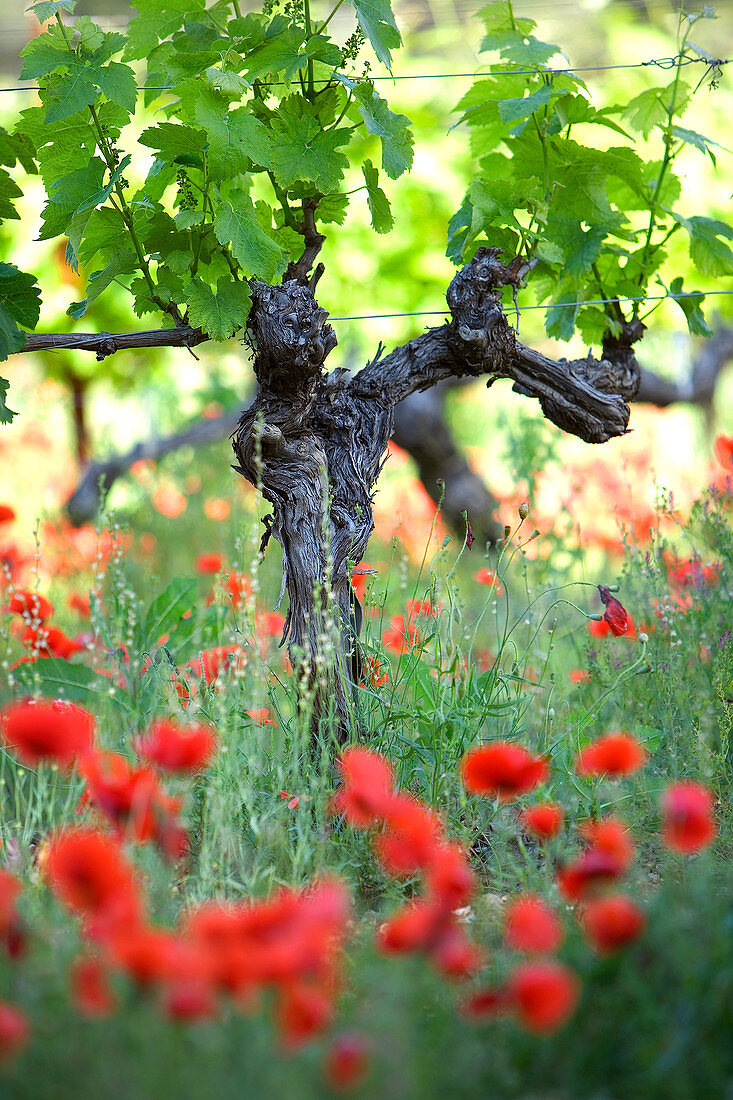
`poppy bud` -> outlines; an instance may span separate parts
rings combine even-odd
[[[529,502],[525,501],[519,505],[518,510],[519,516],[522,521],[528,517],[530,509]]]

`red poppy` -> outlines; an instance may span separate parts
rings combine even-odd
[[[259,708],[252,708],[244,713],[251,718],[257,725],[262,726],[269,724],[276,726],[277,724],[275,720],[270,717],[269,709],[265,707]]]
[[[119,926],[108,943],[114,962],[141,988],[171,981],[179,975],[185,965],[185,956],[188,946],[172,931],[137,925],[131,927]]]
[[[182,772],[194,772],[206,768],[211,762],[217,751],[217,740],[215,732],[205,725],[194,725],[181,727],[165,720],[158,720],[152,724],[148,731],[134,743],[136,752],[144,759],[167,771]]]
[[[35,622],[42,622],[49,618],[53,615],[53,608],[51,604],[45,597],[34,591],[16,589],[11,596],[5,612],[20,615]]]
[[[716,439],[714,445],[714,451],[717,459],[723,468],[729,470],[733,469],[733,436],[725,436],[721,434]]]
[[[351,576],[351,584],[359,600],[363,601],[367,584],[374,573],[373,569],[367,562],[362,562],[354,571]]]
[[[449,918],[446,914],[445,908],[439,903],[420,898],[406,903],[379,927],[377,940],[379,949],[388,954],[398,954],[429,950],[437,944],[440,932],[444,929]]]
[[[203,978],[175,980],[166,990],[164,1001],[166,1015],[171,1019],[181,1022],[192,1022],[213,1019],[217,1013],[217,1002],[211,985]]]
[[[77,612],[81,616],[85,618],[89,618],[91,614],[91,601],[89,593],[85,596],[74,591],[68,598],[67,602],[70,609]]]
[[[280,639],[282,635],[285,623],[285,618],[279,611],[270,611],[266,612],[260,612],[257,616],[257,630],[259,635],[264,638],[271,637]]]
[[[332,1001],[324,990],[311,984],[299,983],[292,983],[283,987],[276,1008],[276,1019],[281,1036],[287,1048],[294,1048],[321,1032],[326,1028],[332,1016]]]
[[[600,822],[588,822],[580,827],[580,832],[590,847],[557,873],[557,881],[560,894],[568,900],[576,902],[587,897],[600,885],[606,885],[617,880],[627,871],[634,857],[635,849],[627,830],[622,821],[614,818],[608,818]]]
[[[187,507],[187,499],[181,492],[172,485],[167,485],[163,484],[153,494],[152,501],[154,508],[161,514],[169,518],[177,518]]]
[[[406,648],[413,647],[419,644],[420,640],[418,628],[414,623],[410,623],[402,614],[391,617],[390,628],[383,632],[382,641],[384,647],[398,656],[402,654]]]
[[[86,754],[78,767],[86,780],[90,804],[100,810],[116,828],[139,843],[156,840],[165,853],[173,857],[178,856],[185,845],[185,836],[176,821],[175,816],[180,808],[180,800],[169,797],[161,788],[157,777],[151,769],[132,767],[121,755],[109,753]]]
[[[387,815],[394,795],[394,772],[388,762],[376,752],[355,745],[343,750],[337,762],[337,766],[342,776],[342,786],[333,799],[333,809],[335,813],[343,813],[350,824],[358,828],[368,828]]]
[[[221,555],[216,553],[202,553],[196,558],[195,569],[200,574],[216,574],[220,572],[223,564],[223,559]]]
[[[17,899],[21,892],[21,884],[14,876],[0,867],[0,941],[11,958],[18,958],[24,952],[26,940],[25,931],[16,906]]]
[[[35,767],[42,762],[53,762],[63,769],[69,769],[78,755],[91,750],[94,732],[94,718],[86,710],[72,703],[61,701],[29,701],[11,704],[0,714],[0,736],[6,745],[29,767]]]
[[[429,599],[417,600],[410,598],[406,602],[407,620],[422,616],[427,618],[435,615],[440,608],[434,607]]]
[[[573,684],[584,684],[590,682],[590,674],[587,670],[579,669],[569,670],[568,677]],[[594,623],[598,625],[594,620],[589,620],[589,623]]]
[[[646,763],[649,757],[647,752],[634,736],[625,731],[607,733],[581,751],[576,759],[575,766],[578,775],[606,775],[616,778],[627,776],[635,773]]]
[[[0,504],[0,524],[4,524],[12,522],[16,518],[16,514],[14,510],[10,505]]]
[[[204,679],[210,685],[218,676],[221,671],[240,664],[246,664],[246,653],[237,645],[224,646],[215,647],[201,651],[200,656],[186,662],[185,668],[190,669],[193,674]]]
[[[82,644],[71,638],[58,628],[44,624],[40,624],[36,626],[30,626],[22,633],[21,642],[34,656],[59,657],[67,660],[71,655],[84,649]]]
[[[380,660],[376,657],[368,655],[364,655],[364,669],[366,681],[371,688],[375,689],[389,682],[389,670],[382,672]]]
[[[204,503],[204,512],[207,517],[213,521],[220,522],[228,518],[231,512],[231,507],[229,502],[222,498],[207,498]]]
[[[79,827],[60,830],[52,835],[40,861],[55,893],[74,912],[91,920],[98,933],[108,933],[113,928],[137,923],[140,919],[142,906],[133,873],[117,842],[111,837],[91,828]]]
[[[447,978],[463,980],[471,977],[486,964],[486,952],[470,941],[462,925],[450,920],[441,931],[436,943],[431,947],[430,954],[431,963],[438,972]]]
[[[633,861],[635,854],[635,848],[630,831],[622,820],[613,816],[608,816],[598,821],[588,821],[580,823],[578,827],[580,835],[590,847],[610,855],[617,861],[623,871],[627,870]]]
[[[600,595],[601,601],[605,606],[605,610],[603,618],[608,624],[612,633],[616,636],[620,636],[626,634],[629,628],[629,622],[628,615],[625,609],[617,599],[611,595],[609,587],[599,585],[598,590]]]
[[[685,854],[693,854],[710,845],[718,831],[713,812],[714,798],[712,791],[700,783],[688,780],[669,785],[663,794],[661,801],[663,816],[662,835],[665,845],[674,852]]]
[[[510,801],[533,789],[548,777],[548,767],[545,758],[535,756],[522,746],[513,742],[499,741],[472,749],[463,758],[461,769],[464,786],[469,793],[497,798],[501,801]]]
[[[325,1055],[323,1069],[325,1080],[329,1088],[335,1092],[347,1092],[360,1087],[369,1072],[370,1062],[367,1042],[359,1034],[351,1033],[335,1037]]]
[[[580,995],[580,984],[576,975],[562,964],[550,960],[529,962],[519,966],[512,974],[508,984],[508,996],[520,1023],[528,1030],[535,1033],[551,1033],[563,1026],[575,1010]]]
[[[487,987],[489,988],[478,989],[463,1001],[460,1006],[461,1014],[471,1021],[480,1022],[488,1018],[492,1019],[508,1008],[508,997],[506,989],[502,987]]]
[[[629,896],[617,894],[591,900],[585,905],[582,915],[582,923],[589,941],[596,951],[602,954],[611,954],[639,937],[644,930],[646,919],[643,912]]]
[[[99,959],[89,956],[79,956],[72,965],[69,976],[71,1002],[79,1013],[90,1018],[103,1018],[112,1014],[117,1006],[117,998],[110,984],[107,971]]]
[[[231,603],[234,608],[239,608],[244,601],[252,595],[251,583],[248,576],[243,573],[237,573],[231,572],[226,579],[225,590]]]
[[[505,919],[505,939],[508,946],[514,950],[536,953],[552,953],[559,948],[564,938],[564,933],[557,915],[541,897],[534,895],[524,895],[514,899],[507,908]]]
[[[387,831],[374,839],[374,846],[378,857],[389,874],[399,877],[414,875],[428,864],[442,838],[443,830],[442,823],[435,813],[412,796],[397,794],[387,802]]]
[[[467,904],[476,888],[475,878],[463,849],[457,842],[445,842],[434,848],[426,869],[425,878],[426,889],[430,899],[436,899],[446,910],[454,910]]]
[[[0,1001],[0,1062],[5,1062],[24,1049],[30,1039],[30,1026],[27,1018],[21,1010],[10,1004]]]
[[[501,583],[496,573],[492,570],[488,568],[481,568],[474,576],[474,580],[480,584],[488,586],[494,586],[494,594],[498,596],[504,594],[504,587]]]
[[[540,839],[549,839],[557,835],[561,830],[564,819],[564,812],[561,806],[552,802],[546,802],[533,805],[523,810],[519,815],[519,819],[524,828]]]

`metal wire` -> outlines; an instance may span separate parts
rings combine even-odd
[[[657,67],[664,69],[673,69],[676,65],[705,64],[710,70],[732,63],[733,59],[709,59],[676,55],[671,57],[652,59],[634,63],[621,63],[608,65],[555,68],[511,69],[494,69],[489,71],[448,73],[429,73],[375,76],[369,78],[372,82],[387,81],[460,79],[469,78],[474,79],[501,76],[548,74],[547,75],[634,69],[640,68]],[[42,85],[23,85],[21,86],[0,88],[0,92],[16,92],[44,90]],[[137,91],[161,91],[172,90],[176,85],[139,85]],[[286,86],[284,81],[261,82],[263,87]],[[330,82],[324,78],[313,82],[317,84],[325,84]]]
[[[537,304],[521,306],[520,311],[543,309],[555,309],[573,307],[579,308],[590,305],[610,304],[616,302],[633,302],[662,301],[668,299],[678,300],[684,298],[703,298],[714,295],[733,295],[733,290],[714,290],[705,292],[693,291],[662,295],[646,295],[634,297],[629,296],[601,299],[544,304]],[[444,310],[347,316],[330,316],[329,321],[348,321],[428,316],[445,316],[448,311]]]

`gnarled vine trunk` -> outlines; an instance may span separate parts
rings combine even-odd
[[[503,311],[501,297],[504,285],[516,287],[530,268],[518,259],[504,266],[498,249],[482,248],[451,282],[446,295],[451,319],[382,357],[378,355],[354,376],[338,369],[327,376],[323,363],[338,342],[302,271],[278,288],[255,282],[249,328],[259,389],[254,403],[242,416],[232,439],[240,473],[260,488],[272,507],[263,546],[271,533],[283,547],[283,588],[290,600],[283,636],[305,689],[312,694],[314,721],[331,711],[342,739],[347,736],[352,708],[352,690],[360,669],[356,644],[361,611],[350,587],[350,566],[361,562],[373,527],[372,494],[393,427],[395,405],[412,393],[453,377],[486,376],[489,385],[500,377],[512,378],[516,392],[539,398],[545,415],[563,429],[596,444],[625,433],[630,415],[627,403],[639,388],[639,370],[631,345],[642,335],[642,326],[626,325],[620,338],[604,343],[604,358],[555,362],[519,343]],[[337,652],[331,651],[332,623],[338,638]]]

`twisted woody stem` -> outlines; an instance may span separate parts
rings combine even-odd
[[[639,371],[630,345],[641,333],[630,333],[615,347],[604,348],[604,358],[556,362],[518,343],[502,309],[501,296],[505,284],[516,288],[530,268],[519,259],[502,265],[498,249],[482,248],[451,282],[446,295],[451,319],[382,357],[378,356],[353,377],[340,369],[326,376],[323,363],[338,341],[302,275],[275,288],[255,282],[249,326],[259,390],[252,406],[243,413],[232,439],[239,472],[262,491],[272,508],[263,545],[272,534],[283,550],[283,594],[287,589],[289,605],[282,639],[314,700],[314,723],[330,713],[342,740],[348,733],[360,667],[357,638],[361,612],[350,585],[349,566],[361,562],[373,527],[372,493],[393,428],[395,405],[409,395],[452,377],[485,376],[489,385],[501,376],[513,379],[515,391],[539,398],[544,412],[555,424],[589,442],[603,442],[626,431]],[[331,621],[339,632],[336,659],[328,658]]]

